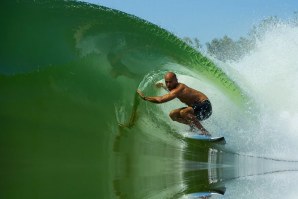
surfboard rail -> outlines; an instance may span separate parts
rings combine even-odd
[[[222,136],[214,136],[216,137],[211,136],[196,134],[192,134],[194,135],[186,135],[185,138],[190,139],[192,139],[200,141],[204,141],[213,143],[222,144],[226,144],[225,138]]]

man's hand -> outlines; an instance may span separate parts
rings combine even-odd
[[[137,90],[137,92],[142,99],[145,100],[145,97],[143,93],[139,90]]]
[[[164,84],[161,82],[159,82],[154,85],[158,88],[164,88]]]

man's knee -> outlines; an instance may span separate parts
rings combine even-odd
[[[181,117],[185,118],[189,118],[191,114],[192,117],[193,113],[187,108],[184,109],[183,108],[180,112]]]
[[[177,114],[175,110],[174,110],[169,113],[169,117],[174,121],[178,120],[177,119]]]
[[[182,109],[180,112],[180,115],[184,118],[186,118],[190,113],[190,111],[186,109]]]

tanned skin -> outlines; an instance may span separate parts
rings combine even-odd
[[[172,72],[168,72],[164,77],[165,81],[165,85],[162,83],[158,83],[155,85],[159,88],[163,87],[170,92],[162,96],[146,97],[144,95],[139,89],[137,92],[142,99],[154,103],[164,103],[177,98],[183,103],[187,105],[188,107],[179,108],[171,111],[169,115],[172,120],[181,123],[188,125],[197,127],[204,135],[210,135],[209,133],[202,125],[196,117],[193,109],[191,106],[196,102],[202,102],[208,99],[206,95],[201,92],[189,87],[182,83],[179,83],[177,79],[176,74]]]

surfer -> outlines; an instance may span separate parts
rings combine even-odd
[[[210,102],[207,96],[201,92],[189,87],[183,83],[179,83],[175,73],[169,71],[164,77],[165,81],[165,85],[162,83],[158,83],[155,85],[159,88],[163,88],[169,91],[169,93],[162,96],[146,97],[144,95],[139,89],[137,92],[142,99],[154,103],[164,103],[177,98],[183,103],[184,103],[189,107],[184,107],[176,109],[171,111],[169,115],[172,120],[181,123],[189,125],[191,128],[195,127],[202,132],[200,134],[210,135],[208,131],[204,128],[200,122],[201,121],[209,118],[212,113],[212,107]]]

